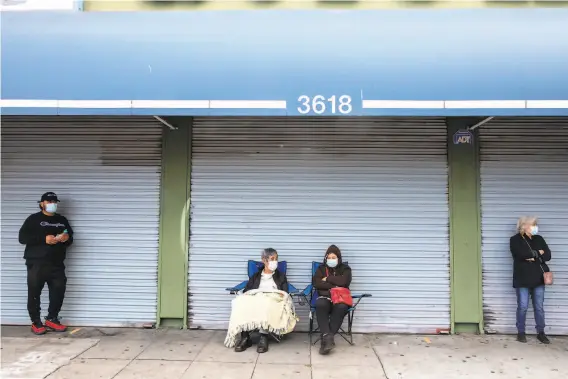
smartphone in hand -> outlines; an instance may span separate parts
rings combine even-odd
[[[63,232],[57,235],[56,235],[55,239],[59,241],[61,237],[65,234],[68,234],[68,230],[66,228]]]

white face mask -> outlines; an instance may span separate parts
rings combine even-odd
[[[338,264],[338,260],[336,259],[328,259],[326,262],[327,266],[331,268],[335,268]]]
[[[539,226],[532,226],[531,229],[531,235],[538,235],[539,230],[538,227]]]
[[[270,261],[269,260],[268,265],[269,270],[274,271],[278,268],[278,261]]]
[[[45,211],[48,213],[56,213],[57,209],[57,203],[49,203],[45,205]]]

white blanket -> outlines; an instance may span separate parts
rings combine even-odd
[[[290,295],[283,291],[275,290],[270,291],[264,290],[252,290],[240,295],[239,295],[232,300],[232,308],[229,326],[225,342],[225,346],[230,347],[234,347],[238,336],[244,331],[251,331],[259,329],[263,329],[277,335],[282,335],[292,332],[298,320],[295,311],[294,304]]]

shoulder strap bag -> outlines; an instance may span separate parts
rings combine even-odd
[[[544,283],[546,285],[552,285],[554,281],[553,278],[553,273],[550,271],[546,272],[543,267],[540,260],[540,255],[538,251],[535,251],[525,238],[523,235],[523,239],[533,254],[533,255],[536,254],[536,257],[534,259],[538,260],[540,268],[543,273]]]
[[[331,300],[333,304],[344,304],[350,307],[354,306],[353,305],[353,300],[351,292],[348,288],[339,287],[335,287],[330,289]],[[326,267],[326,276],[329,277],[329,271]]]

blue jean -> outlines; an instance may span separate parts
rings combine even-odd
[[[545,327],[544,297],[545,293],[545,286],[543,285],[533,289],[525,288],[516,288],[517,300],[516,326],[519,333],[525,333],[526,316],[529,303],[529,294],[532,299],[536,324],[537,333],[544,333]]]

